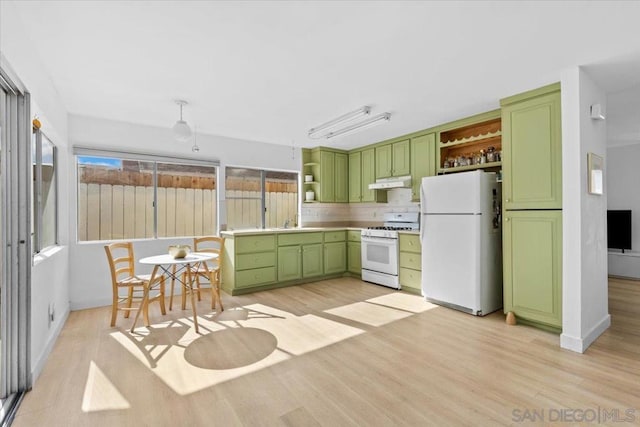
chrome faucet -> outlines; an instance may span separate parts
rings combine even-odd
[[[283,228],[287,229],[289,227],[290,219],[286,219],[284,222]]]

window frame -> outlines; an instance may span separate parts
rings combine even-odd
[[[33,220],[33,244],[32,250],[34,256],[45,250],[59,245],[59,198],[58,169],[57,165],[58,161],[57,147],[53,142],[40,128],[34,129],[33,134],[35,138],[35,167],[33,183]],[[52,245],[43,246],[42,239],[42,233],[44,226],[44,208],[42,196],[43,185],[42,174],[42,152],[43,136],[53,146],[52,153],[53,171],[52,184],[55,190],[54,211],[54,241]]]
[[[219,183],[220,171],[220,162],[216,159],[208,159],[159,155],[141,152],[104,149],[94,148],[79,146],[74,146],[73,150],[75,169],[75,210],[76,214],[75,231],[75,238],[76,244],[89,244],[97,242],[110,241],[133,240],[150,240],[187,238],[193,236],[168,236],[158,237],[158,163],[211,167],[215,168],[216,182]],[[80,223],[78,193],[79,189],[78,158],[83,156],[90,157],[95,157],[118,158],[124,160],[132,160],[149,162],[153,162],[153,176],[152,180],[153,190],[153,216],[154,220],[152,237],[145,237],[101,240],[79,240],[78,224]],[[213,228],[219,233],[219,195],[217,195],[215,204],[217,221]],[[219,185],[217,183],[218,188],[217,194],[219,194]]]
[[[267,174],[270,172],[290,173],[296,175],[297,200],[296,207],[296,213],[299,222],[301,211],[301,172],[297,171],[277,169],[250,167],[230,165],[226,165],[224,177],[225,179],[225,191],[224,200],[260,200],[261,208],[261,226],[258,230],[267,228],[266,219],[267,214],[266,199],[266,188]],[[227,197],[227,181],[226,169],[242,169],[260,172],[261,192],[261,197]],[[243,228],[241,229],[233,229],[236,230],[251,230],[255,228]],[[226,218],[226,224],[228,224],[228,218]]]

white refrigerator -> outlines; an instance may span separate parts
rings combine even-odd
[[[423,178],[421,186],[421,221],[420,232],[422,247],[422,294],[428,301],[480,316],[488,314],[501,308],[503,304],[502,286],[501,213],[501,185],[496,180],[496,174],[478,170]]]

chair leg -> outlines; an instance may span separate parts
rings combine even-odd
[[[219,271],[214,271],[210,273],[211,293],[211,310],[215,309],[216,305],[216,302],[218,302],[220,306],[220,311],[224,311],[224,309],[221,298],[220,293],[220,278]]]
[[[200,278],[200,273],[196,273],[196,277],[197,293],[197,297],[198,301],[201,301],[201,294],[200,289],[201,291]]]
[[[144,305],[142,307],[143,311],[144,321],[146,326],[150,325],[149,314],[149,307],[148,300],[144,300],[140,303]]]
[[[162,315],[166,315],[165,301],[165,278],[163,275],[160,280],[160,305],[161,313]]]
[[[221,312],[224,311],[224,307],[222,301],[220,291],[220,281],[218,281],[216,285],[216,297],[220,306],[220,310]]]
[[[132,305],[133,293],[133,289],[134,288],[130,287],[128,289],[128,295],[126,305],[127,308],[130,309]],[[130,312],[132,310],[127,310],[126,309],[124,318],[129,318]]]
[[[118,307],[118,300],[117,296],[116,296],[113,301],[112,306],[111,325],[111,327],[115,327],[117,315]]]

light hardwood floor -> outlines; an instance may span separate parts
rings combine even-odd
[[[194,333],[189,310],[175,309],[162,317],[156,304],[151,311],[152,328],[139,327],[134,335],[128,331],[132,320],[119,317],[116,328],[109,328],[109,307],[72,312],[39,380],[26,396],[14,422],[14,426],[116,426],[281,425],[285,426],[392,425],[530,425],[553,421],[563,409],[591,411],[618,411],[618,421],[632,414],[634,423],[640,424],[640,282],[610,279],[610,309],[613,325],[583,355],[560,349],[559,336],[524,326],[507,326],[500,312],[480,318],[426,303],[423,298],[346,278],[235,297],[223,296],[226,311],[220,315],[208,309],[208,295],[199,303],[201,336]]]

